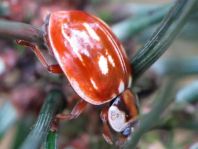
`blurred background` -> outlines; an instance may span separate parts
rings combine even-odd
[[[198,69],[198,16],[195,12],[188,21],[178,37],[167,51],[136,83],[133,89],[138,95],[140,100],[140,108],[141,114],[146,114],[151,110],[157,93],[164,82],[166,77],[175,73],[180,79],[177,83],[177,90],[175,93],[174,101],[169,105],[154,128],[142,136],[138,145],[139,149],[164,149],[168,148],[181,149],[185,149],[189,148],[194,149],[198,149],[198,117],[197,113],[198,105],[198,77],[197,73]],[[63,92],[68,105],[65,111],[69,112],[79,98],[72,89],[63,75],[59,75],[49,74],[43,67],[37,59],[31,49],[17,45],[13,40],[2,38],[0,34],[0,149],[18,149],[32,128],[45,98],[52,88],[58,88]],[[84,10],[96,15],[110,25],[113,31],[122,42],[129,58],[131,60],[136,51],[146,43],[170,8],[173,4],[173,0],[91,0],[0,0],[0,19],[3,19],[27,23],[41,28],[45,21],[45,17],[51,12],[61,10],[68,10],[75,9]],[[58,145],[60,149],[107,149],[114,148],[106,143],[102,137],[102,127],[99,115],[101,107],[90,106],[78,119],[67,122],[62,122],[58,132]],[[50,56],[49,61],[54,61]],[[47,56],[48,53],[44,50]]]

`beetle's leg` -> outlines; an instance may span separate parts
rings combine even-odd
[[[51,65],[47,65],[46,67],[49,72],[57,74],[62,74],[63,72],[59,65],[57,64],[53,64]]]
[[[118,138],[118,142],[117,140],[116,143],[118,146],[122,146],[128,139],[131,135],[132,129],[130,126],[128,127],[123,130]]]
[[[60,114],[56,115],[56,116],[53,121],[51,126],[50,130],[54,132],[55,131],[57,130],[58,126],[60,120],[68,120],[66,121],[71,120],[77,118],[85,109],[86,108],[88,103],[83,100],[80,100],[74,107],[72,110],[72,112],[68,114]]]
[[[108,108],[106,107],[101,111],[100,116],[100,117],[103,123],[103,136],[107,143],[108,142],[109,144],[113,144],[113,140],[112,136],[108,123]]]
[[[74,107],[71,112],[72,113],[66,114],[58,114],[56,117],[56,118],[64,120],[71,120],[77,118],[86,108],[88,104],[86,101],[82,100],[80,100]]]
[[[38,46],[31,43],[27,41],[21,40],[16,40],[17,44],[22,45],[28,47],[30,47],[33,51],[37,57],[44,67],[46,67],[49,72],[56,73],[58,74],[63,73],[63,72],[59,65],[57,64],[49,65],[46,60],[42,53],[39,49]]]

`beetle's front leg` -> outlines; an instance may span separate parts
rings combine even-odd
[[[63,72],[59,65],[57,64],[49,65],[46,60],[42,53],[38,47],[38,46],[31,43],[27,41],[21,40],[16,40],[16,43],[20,45],[27,46],[25,47],[30,47],[33,51],[37,57],[44,67],[46,67],[49,72],[58,74],[62,74]]]
[[[71,112],[72,113],[66,114],[59,114],[55,117],[58,119],[65,120],[69,120],[76,119],[86,108],[88,104],[86,101],[82,100],[80,100],[74,107]]]
[[[108,144],[113,144],[113,140],[112,136],[108,123],[108,108],[106,107],[101,111],[100,116],[100,117],[103,123],[103,136],[106,142],[110,143]]]
[[[66,114],[60,114],[56,115],[56,116],[53,121],[50,129],[52,131],[56,131],[58,127],[59,121],[61,120],[65,120],[70,121],[68,120],[76,119],[86,108],[88,103],[86,101],[82,100],[80,100],[74,107],[71,112],[72,113]]]

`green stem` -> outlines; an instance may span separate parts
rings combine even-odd
[[[137,128],[132,136],[131,142],[130,140],[128,143],[127,145],[126,143],[126,147],[131,149],[136,148],[137,145],[142,135],[152,128],[159,119],[161,114],[165,111],[168,105],[173,101],[174,97],[176,81],[176,78],[172,77],[165,81],[165,82],[161,89],[158,93],[154,101],[155,104],[154,105],[151,109],[153,109],[149,113],[140,117],[140,124],[138,128]]]
[[[19,22],[9,21],[1,19],[0,20],[0,36],[1,38],[14,39],[19,39],[28,41],[33,42],[37,42],[37,43],[42,45],[43,43],[43,31],[31,25]]]
[[[3,136],[7,131],[7,130],[13,126],[17,120],[17,113],[15,109],[9,101],[8,101],[1,107],[0,112],[0,140]]]
[[[155,32],[148,42],[145,44],[143,48],[139,49],[135,55],[132,59],[132,63],[134,74],[134,80],[135,80],[145,71],[166,51],[186,22],[190,14],[193,9],[193,6],[197,4],[197,0],[178,0],[164,19],[159,27]]]
[[[57,134],[58,133],[54,132],[49,131],[45,144],[45,149],[57,149]]]
[[[168,9],[169,11],[171,5],[167,5],[163,6],[158,7],[160,8],[155,8],[146,12],[140,16],[134,17],[134,16],[120,23],[118,23],[112,26],[112,29],[113,31],[121,41],[123,41],[130,38],[134,36],[145,29],[155,24],[159,23],[168,12]]]
[[[8,10],[9,12],[8,8],[9,9],[7,5],[6,5],[2,2],[0,2],[0,17],[3,16],[7,15],[9,13]]]
[[[179,91],[177,94],[176,98],[176,102],[177,104],[181,103],[185,104],[186,103],[190,103],[197,102],[198,100],[198,80],[194,81],[192,82],[194,83],[189,83],[191,84],[187,85],[181,89]]]
[[[174,116],[169,120],[167,122],[162,119],[158,120],[160,121],[160,123],[153,126],[149,131],[154,130],[160,130],[158,129],[170,131],[174,129],[188,129],[192,131],[198,131],[198,126],[197,128],[198,120],[195,119],[197,118],[193,119],[188,119],[188,118],[184,120],[179,120],[177,116]]]
[[[30,133],[29,134],[22,146],[21,149],[38,149],[46,138],[52,122],[55,115],[59,112],[64,108],[64,101],[63,96],[61,92],[57,90],[52,90],[48,95],[42,108],[36,123],[34,127]]]
[[[15,135],[12,143],[12,147],[10,148],[14,149],[18,149],[21,145],[27,136],[30,130],[29,130],[33,123],[35,119],[35,117],[29,114],[27,115],[18,121],[17,124]]]
[[[164,76],[169,75],[177,75],[181,76],[186,75],[198,74],[198,63],[197,61],[198,57],[196,56],[192,57],[186,58],[170,58],[163,60],[163,59],[161,60],[155,65],[153,67],[157,73]],[[178,69],[175,69],[176,68]]]

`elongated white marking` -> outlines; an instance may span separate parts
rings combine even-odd
[[[103,75],[104,73],[104,75],[108,73],[108,65],[107,60],[104,56],[100,56],[98,63],[100,69],[102,73]]]
[[[90,55],[88,51],[89,50],[84,49],[83,48],[80,52],[88,57],[90,57]]]
[[[68,29],[68,25],[67,24],[63,24],[61,30],[62,34],[66,40],[64,43],[66,47],[67,45],[67,43],[68,41],[71,46],[74,52],[81,61],[83,61],[83,60],[80,53],[79,52],[78,42],[77,42],[73,32],[72,32],[70,36],[71,36],[70,38],[69,35],[65,34],[67,33],[64,31]]]
[[[94,80],[91,78],[90,80],[94,88],[97,90],[98,88]]]
[[[128,84],[128,88],[132,87],[131,86],[132,81],[132,77],[130,75],[129,77]]]
[[[84,89],[81,89],[78,82],[73,78],[69,78],[69,80],[72,86],[75,91],[81,98],[87,102],[92,104],[95,105],[100,105],[108,102],[112,100],[112,98],[108,99],[103,102],[95,100],[92,98],[90,98],[90,96],[86,94],[83,90]]]
[[[115,66],[115,64],[113,59],[112,56],[108,55],[108,59],[110,63],[114,68]]]
[[[85,47],[85,45],[91,43],[90,39],[89,38],[89,37],[85,31],[81,31],[75,30],[76,29],[70,30],[69,28],[67,24],[63,24],[61,30],[62,34],[66,40],[65,42],[65,46],[67,46],[67,42],[69,42],[70,46],[71,46],[73,51],[77,56],[80,60],[82,63],[83,61],[82,55],[87,55],[85,56],[90,57],[90,55],[88,51]],[[68,34],[67,36],[66,31],[68,31],[69,29],[70,33],[69,36]],[[85,44],[82,44],[83,43]]]
[[[96,41],[100,41],[100,39],[98,35],[96,33],[89,25],[90,24],[84,23],[83,24],[83,25],[86,29],[91,37],[95,39]]]
[[[121,81],[120,82],[118,90],[120,94],[121,93],[123,92],[125,87],[124,88],[124,83],[125,82]]]
[[[125,115],[125,113],[121,111],[115,106],[112,105],[109,109],[108,112],[108,119],[109,123],[112,128],[113,129],[117,132],[120,132],[124,130],[127,126]]]
[[[114,37],[112,37],[112,35],[107,31],[105,31],[105,34],[107,34],[107,37],[109,41],[113,42],[113,44],[112,44],[114,48],[114,49],[118,49],[114,51],[117,53],[117,54],[120,61],[120,65],[121,63],[123,70],[124,68],[124,72],[127,72],[127,69],[124,61],[123,52],[126,56],[125,51],[122,45],[121,46],[121,50],[119,46],[114,39]]]
[[[78,83],[75,79],[71,78],[70,81],[70,82],[72,86],[78,94],[82,97],[86,97],[86,95],[81,89]]]

